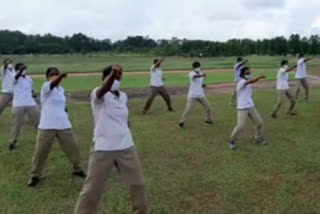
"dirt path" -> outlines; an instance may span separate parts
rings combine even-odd
[[[79,77],[96,76],[101,76],[101,72],[84,72],[78,73],[74,72],[76,73],[68,73],[69,76],[74,77]],[[167,74],[171,73],[176,74],[186,74],[191,71],[189,70],[164,70],[164,73]],[[144,75],[149,74],[149,71],[129,71],[124,73],[126,74],[124,75]],[[211,73],[215,72],[233,72],[233,70],[231,69],[208,69],[204,71],[207,72]],[[33,78],[44,78],[44,74],[31,74],[29,75]]]
[[[206,92],[210,94],[213,93],[231,93],[235,87],[234,83],[222,83],[220,84],[211,84],[206,86]],[[68,98],[69,102],[74,103],[89,103],[90,91],[79,91],[75,92],[68,93]],[[128,89],[122,90],[127,93],[130,99],[144,98],[144,99],[148,96],[149,92],[149,88],[144,88],[140,89]],[[253,85],[253,88],[258,89],[275,89],[276,85],[276,81],[263,81]],[[186,95],[188,91],[188,87],[167,87],[168,93],[171,95]],[[312,87],[320,87],[320,77],[316,76],[308,76],[309,82]],[[291,81],[289,86],[294,87],[295,85],[295,81]]]

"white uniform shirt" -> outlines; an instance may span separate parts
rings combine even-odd
[[[240,66],[238,65],[242,63],[243,62],[239,62],[234,65],[235,78],[235,82],[239,82],[241,79],[240,74],[241,70],[243,67],[244,66]]]
[[[132,137],[131,132],[128,126],[128,118],[129,114],[127,106],[127,101],[128,99],[126,93],[120,92],[119,98],[110,92],[107,92],[102,99],[98,99],[96,94],[97,94],[98,87],[92,91],[91,96],[91,104],[94,120],[94,136],[93,140],[94,144],[94,151],[115,151],[128,149],[134,145]]]
[[[2,93],[13,93],[13,83],[15,75],[15,73],[14,69],[8,69],[4,70],[3,66],[1,69],[2,86]]]
[[[289,89],[288,79],[289,77],[288,73],[285,68],[280,68],[277,75],[277,90],[285,90]]]
[[[163,79],[163,73],[161,68],[159,67],[154,66],[156,65],[152,65],[150,70],[151,76],[150,85],[154,87],[160,87],[164,86]]]
[[[298,79],[303,79],[307,77],[306,69],[306,65],[304,61],[306,59],[302,58],[298,60],[297,65],[297,70],[295,78]]]
[[[65,92],[62,86],[58,86],[51,90],[50,87],[51,82],[47,80],[43,85],[41,89],[41,115],[38,129],[51,130],[49,129],[58,130],[71,129],[72,126],[69,120],[69,117],[66,111],[66,101]]]
[[[203,86],[204,78],[205,77],[198,78],[194,78],[195,75],[201,75],[204,73],[200,71],[198,74],[194,71],[193,71],[189,73],[190,85],[188,95],[189,98],[201,98],[205,97],[205,94]]]
[[[252,89],[250,84],[246,84],[247,82],[248,81],[242,78],[238,83],[237,86],[237,108],[238,110],[252,108],[254,107],[254,103],[252,99]]]
[[[13,103],[12,101],[13,107],[24,107],[35,106],[37,105],[33,97],[32,90],[33,92],[33,83],[32,79],[28,76],[22,77],[22,76],[17,80],[13,79]]]

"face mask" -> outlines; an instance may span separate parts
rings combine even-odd
[[[245,75],[245,77],[247,80],[251,79],[251,74],[247,74],[249,75]]]
[[[27,74],[27,70],[23,70],[22,75],[26,75]]]
[[[288,69],[288,65],[283,66],[284,69],[287,70]]]
[[[12,63],[11,63],[7,65],[7,68],[11,70],[12,70],[14,66],[13,65]]]
[[[112,88],[111,86],[111,91],[115,91],[119,90],[121,83],[120,81],[116,80],[113,82]]]
[[[200,72],[201,71],[201,67],[197,68],[195,68],[196,73],[197,72]]]

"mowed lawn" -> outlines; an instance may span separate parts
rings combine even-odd
[[[139,55],[133,54],[119,54],[115,55],[107,54],[90,54],[80,55],[74,54],[76,55],[30,55],[8,56],[2,55],[0,58],[1,63],[6,58],[12,58],[16,62],[25,62],[28,66],[28,71],[31,73],[44,73],[48,67],[58,67],[61,71],[68,72],[94,72],[101,71],[101,69],[112,63],[118,63],[122,65],[126,71],[145,71],[149,70],[152,63],[155,58],[162,58],[160,57]],[[203,68],[217,69],[232,68],[235,61],[236,57],[214,57],[208,58],[186,57],[165,57],[166,60],[163,64],[163,70],[187,70],[191,68],[192,62],[197,60],[201,62]],[[249,59],[248,65],[255,68],[278,68],[282,59],[289,59],[293,65],[296,61],[296,57],[270,56],[249,56],[244,58]],[[320,59],[315,59],[309,63],[311,67],[320,67]]]
[[[249,123],[236,151],[230,151],[227,146],[227,140],[235,124],[236,118],[236,111],[228,105],[230,94],[212,94],[208,97],[214,108],[215,126],[203,125],[203,111],[199,106],[195,108],[186,125],[186,129],[182,130],[177,125],[187,100],[184,96],[172,97],[176,112],[172,113],[167,112],[162,99],[157,99],[150,114],[144,116],[139,113],[145,100],[139,99],[130,100],[131,123],[133,136],[141,158],[146,179],[149,206],[155,214],[259,214],[303,214],[320,213],[320,193],[319,189],[320,175],[320,119],[320,89],[313,89],[311,103],[300,102],[298,106],[299,117],[285,117],[285,107],[277,120],[270,119],[269,114],[276,99],[276,93],[272,90],[255,91],[256,106],[265,120],[266,138],[271,144],[267,146],[260,146],[250,143],[254,127]],[[9,214],[68,214],[72,212],[83,183],[81,179],[71,177],[71,166],[56,143],[53,149],[46,168],[47,177],[37,188],[30,188],[26,186],[30,169],[30,163],[35,142],[35,131],[27,124],[21,136],[21,144],[16,151],[10,153],[7,149],[8,134],[11,118],[9,108],[0,118],[0,213]],[[83,164],[86,168],[91,145],[92,129],[91,111],[88,104],[75,104],[68,106],[74,129],[81,146]],[[130,213],[129,195],[126,187],[121,181],[115,170],[107,185],[108,193],[103,196],[99,214],[111,214]]]
[[[101,76],[88,76],[74,77],[71,76],[64,80],[63,85],[68,91],[84,91],[91,90],[101,84]],[[121,88],[145,88],[149,86],[150,80],[150,76],[147,72],[146,74],[125,74],[123,78]],[[165,80],[165,85],[171,87],[187,87],[189,84],[188,71],[181,73],[175,73],[165,72],[164,76]],[[205,81],[207,84],[222,83],[229,83],[234,81],[234,74],[231,70],[227,71],[208,72],[207,77]],[[276,77],[276,70],[272,69],[252,69],[254,78],[262,74],[267,75],[267,80],[275,81]],[[41,78],[33,78],[35,86],[35,91],[39,92],[44,81],[46,81],[45,77]],[[293,79],[293,73],[291,73],[289,78]]]

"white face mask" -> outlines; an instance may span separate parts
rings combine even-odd
[[[27,74],[27,70],[23,70],[22,75],[26,75]]]
[[[288,65],[283,66],[284,69],[287,70],[288,69]]]
[[[7,68],[11,70],[14,68],[13,64],[11,63],[7,65]]]
[[[113,82],[112,88],[111,86],[111,91],[115,91],[119,90],[121,83],[120,81],[116,80]]]
[[[201,67],[193,69],[197,72],[200,72],[201,71]]]
[[[249,80],[251,79],[251,75],[245,75],[245,77],[248,81]]]

